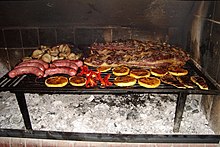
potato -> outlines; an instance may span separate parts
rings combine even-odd
[[[57,59],[66,59],[64,57],[60,57]]]
[[[63,52],[63,46],[65,45],[61,44],[62,45],[58,46],[59,50],[58,48],[59,52]]]
[[[32,54],[32,58],[38,59],[41,58],[42,54],[43,56],[43,51],[39,49],[35,49],[37,50],[34,50]]]
[[[57,47],[52,47],[52,48],[48,50],[48,53],[52,56],[57,56],[59,53],[59,51]]]
[[[47,53],[45,54],[41,57],[42,60],[48,63],[50,63],[52,60],[52,58],[50,54]]]
[[[60,54],[59,52],[59,57],[63,57],[66,58],[67,56],[67,54],[62,52]]]
[[[52,62],[59,59],[59,57],[57,56],[51,56],[51,60]]]
[[[67,54],[67,57],[71,52],[71,50],[67,44],[64,46],[63,52]]]
[[[67,57],[67,59],[72,60],[76,60],[77,58],[76,54],[72,53],[70,53]]]

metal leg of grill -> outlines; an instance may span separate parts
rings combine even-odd
[[[28,110],[26,102],[24,93],[15,93],[16,97],[20,110],[21,111],[24,122],[26,129],[31,130],[32,130],[31,122],[30,119]]]
[[[175,114],[174,123],[173,132],[179,132],[180,126],[182,119],[182,117],[183,113],[186,100],[187,96],[187,94],[185,93],[179,93],[177,98],[176,107]]]

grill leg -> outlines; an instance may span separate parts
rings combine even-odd
[[[180,126],[182,119],[182,117],[183,113],[186,100],[187,96],[187,94],[185,93],[179,93],[177,98],[176,107],[175,114],[174,123],[173,132],[179,132]]]
[[[32,128],[30,120],[29,113],[28,111],[26,102],[24,93],[15,93],[16,97],[20,110],[21,111],[24,122],[26,129],[31,130],[32,130]]]

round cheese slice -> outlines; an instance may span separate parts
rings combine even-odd
[[[146,77],[138,79],[138,84],[143,87],[148,88],[155,88],[159,86],[161,82],[160,81],[158,78],[154,77]]]
[[[131,69],[130,72],[130,76],[131,76],[137,79],[145,77],[149,77],[150,76],[150,72],[148,70],[144,69]]]
[[[168,71],[171,75],[178,76],[183,76],[188,74],[188,70],[178,67],[172,67],[168,69]]]
[[[115,76],[124,76],[129,74],[130,70],[128,67],[124,66],[119,66],[114,68],[113,67],[112,71]]]
[[[63,76],[52,76],[54,77],[50,77],[45,80],[45,85],[48,87],[63,87],[67,85],[68,83],[68,78]]]
[[[97,71],[102,72],[106,72],[112,69],[111,68],[110,66],[99,66],[101,67],[97,67]]]
[[[163,68],[152,68],[151,70],[151,74],[158,77],[161,77],[167,74],[168,70],[167,72],[167,69]]]
[[[69,78],[69,83],[73,86],[84,86],[86,82],[86,79],[84,77],[80,76],[73,76]]]
[[[135,78],[128,75],[124,76],[120,76],[115,78],[113,82],[114,84],[120,87],[132,86],[136,84],[136,79]]]

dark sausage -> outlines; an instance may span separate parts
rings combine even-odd
[[[76,70],[68,67],[57,67],[53,68],[49,68],[45,70],[44,78],[45,77],[46,77],[50,75],[61,74],[66,74],[70,76],[72,76],[76,75]]]
[[[14,78],[14,77],[26,74],[33,74],[37,76],[38,77],[43,77],[44,73],[40,68],[31,66],[24,66],[22,67],[18,67],[10,71],[8,74],[10,78]]]

